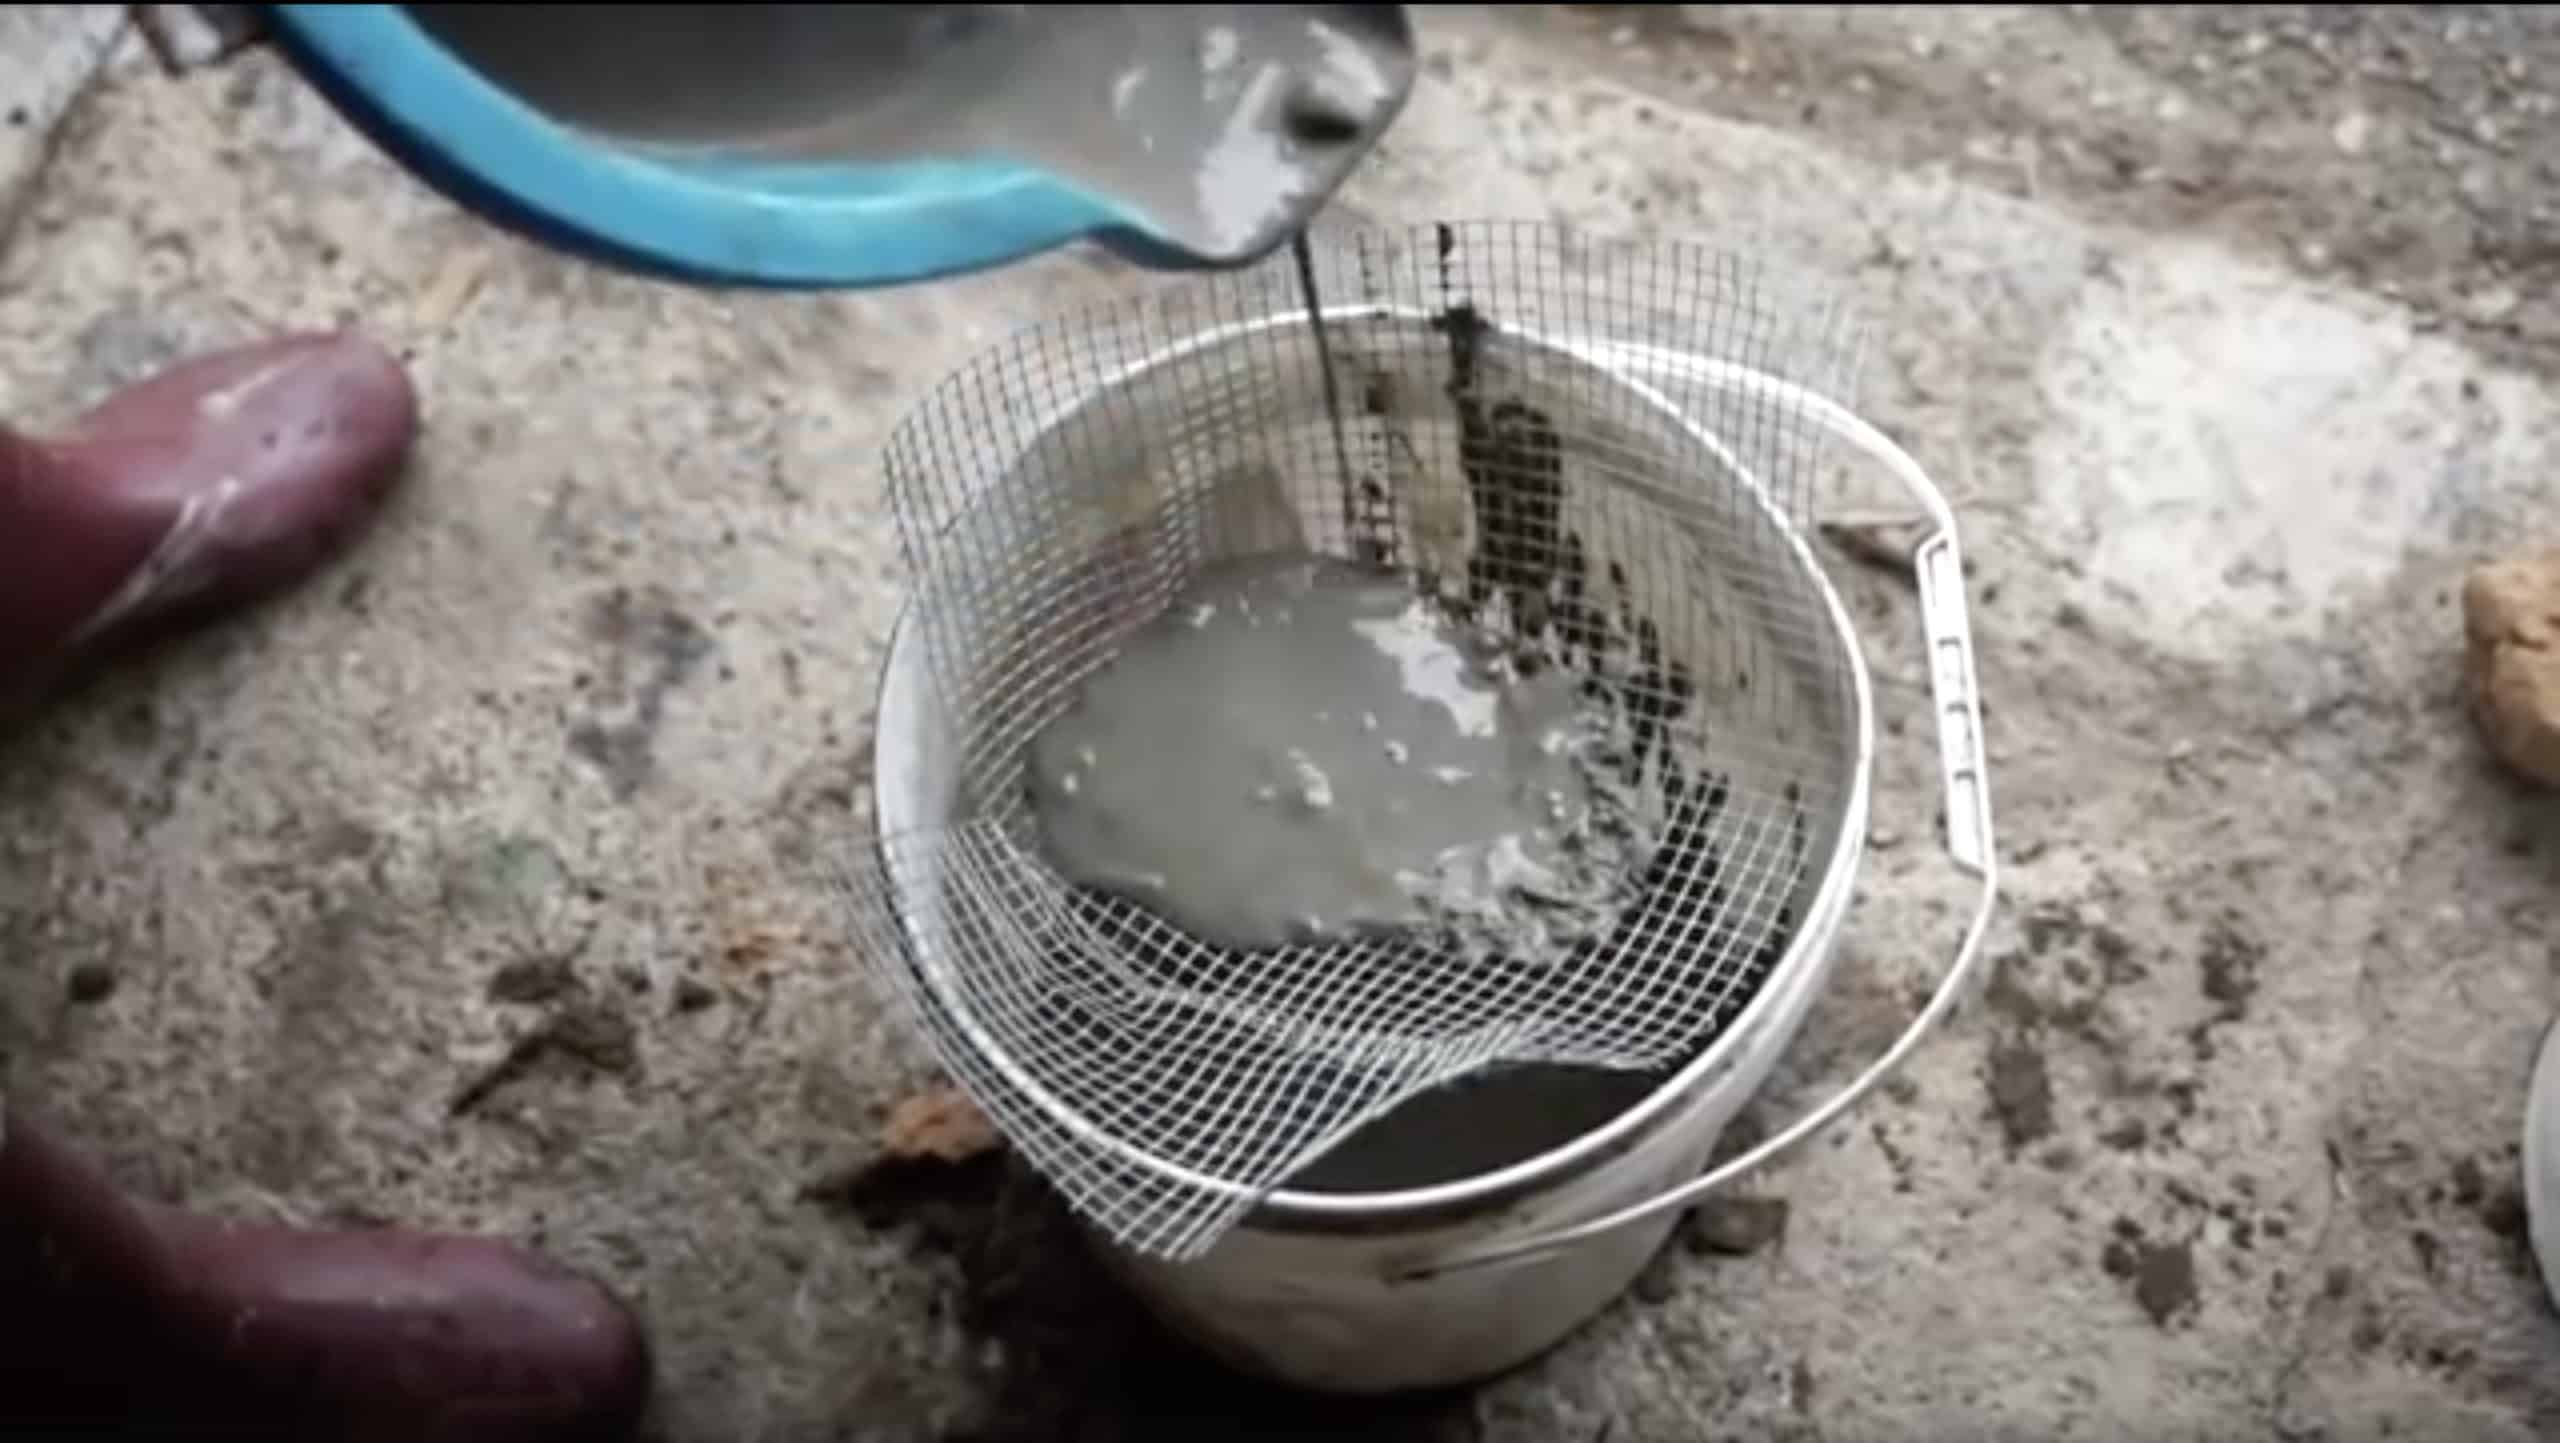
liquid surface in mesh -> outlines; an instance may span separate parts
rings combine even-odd
[[[1631,809],[1597,759],[1613,750],[1612,713],[1587,702],[1574,678],[1552,668],[1527,681],[1397,575],[1336,560],[1269,555],[1208,567],[1094,675],[1033,743],[1028,781],[1045,851],[1068,880],[1129,899],[1210,945],[1251,950],[1421,928],[1465,952],[1534,963],[1606,928],[1629,896],[1641,857]]]

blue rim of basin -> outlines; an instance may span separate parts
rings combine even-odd
[[[996,160],[854,166],[660,154],[562,125],[485,79],[394,5],[280,4],[267,7],[279,45],[305,78],[378,145],[453,200],[535,241],[635,270],[703,283],[792,288],[883,286],[988,268],[1100,233],[1143,229],[1108,204],[1042,171]]]

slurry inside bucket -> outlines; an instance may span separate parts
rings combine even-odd
[[[1439,1186],[1497,1171],[1567,1144],[1604,1126],[1670,1079],[1670,1072],[1634,1073],[1558,1067],[1528,1066],[1499,1069],[1422,1093],[1359,1130],[1288,1182],[1288,1189],[1328,1194],[1360,1194]]]

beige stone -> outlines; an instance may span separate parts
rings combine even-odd
[[[906,1159],[934,1158],[947,1163],[962,1163],[997,1148],[1002,1142],[989,1119],[965,1095],[952,1088],[940,1087],[902,1100],[893,1109],[883,1129],[883,1149],[891,1156]]]
[[[2475,711],[2494,752],[2515,770],[2547,785],[2560,786],[2560,547],[2483,564],[2471,571],[2464,588],[2467,664]]]

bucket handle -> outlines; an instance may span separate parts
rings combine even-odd
[[[1750,1150],[1660,1194],[1600,1216],[1520,1239],[1392,1265],[1389,1281],[1402,1283],[1478,1269],[1524,1264],[1638,1222],[1683,1209],[1793,1150],[1833,1123],[1894,1072],[1965,997],[1998,897],[1997,865],[1972,642],[1954,516],[1942,492],[1905,450],[1869,423],[1832,400],[1754,369],[1648,349],[1648,359],[1710,386],[1749,392],[1780,406],[1794,409],[1891,472],[1928,514],[1931,532],[1912,552],[1940,752],[1946,823],[1945,843],[1955,865],[1981,882],[1976,905],[1958,941],[1953,960],[1927,1003],[1883,1053],[1829,1098]]]

